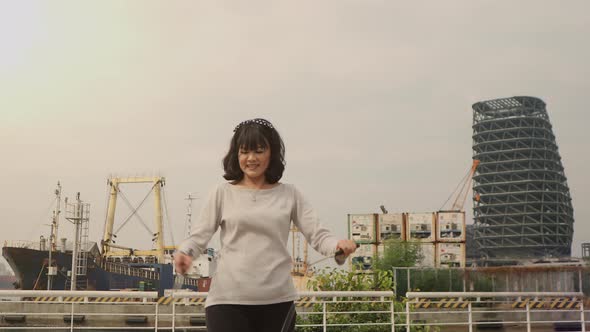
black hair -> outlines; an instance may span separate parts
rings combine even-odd
[[[237,126],[231,140],[229,150],[223,159],[223,166],[225,174],[222,176],[227,180],[236,183],[242,180],[244,175],[239,165],[238,153],[241,147],[251,151],[260,148],[258,147],[270,148],[270,159],[268,167],[265,172],[265,178],[268,183],[273,184],[278,182],[282,177],[285,167],[285,159],[284,161],[285,149],[284,144],[277,130],[267,121],[263,119],[257,119],[244,122]]]

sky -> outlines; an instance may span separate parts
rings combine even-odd
[[[573,254],[580,256],[580,243],[590,241],[590,178],[588,174],[590,135],[586,100],[590,87],[589,1],[446,1],[442,2],[349,0],[327,1],[55,1],[0,1],[0,214],[3,220],[0,241],[37,240],[41,235],[48,236],[56,182],[61,181],[64,195],[72,200],[79,191],[83,200],[91,204],[90,240],[102,238],[109,176],[161,175],[166,177],[167,243],[178,243],[184,235],[187,192],[201,198],[192,202],[196,215],[206,194],[223,180],[221,163],[236,123],[259,116],[271,121],[285,140],[287,166],[282,182],[295,184],[312,202],[322,222],[341,238],[347,237],[347,213],[377,213],[382,203],[391,212],[426,212],[438,210],[471,166],[472,104],[479,101],[522,95],[534,96],[545,100],[571,191],[575,215]],[[151,239],[139,221],[131,220],[121,231],[118,243],[143,248],[151,246]],[[139,186],[122,189],[135,205],[141,201],[149,188]],[[151,201],[138,212],[153,230]],[[63,219],[59,235],[71,238],[73,226]],[[118,224],[126,217],[130,209],[119,202]],[[471,201],[464,204],[471,224]]]

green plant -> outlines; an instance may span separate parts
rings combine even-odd
[[[374,268],[381,270],[390,270],[394,267],[412,267],[424,258],[423,252],[419,243],[413,242],[402,241],[395,239],[391,239],[384,242],[384,252],[382,257],[375,257],[374,262]]]
[[[327,331],[383,332],[391,330],[391,308],[393,304],[395,312],[403,312],[405,308],[405,299],[400,301],[392,299],[382,302],[378,299],[372,298],[339,298],[333,303],[326,301],[325,308],[328,313],[326,317],[328,325],[338,324],[338,326],[328,326]],[[324,269],[314,276],[309,285],[314,291],[369,291],[392,290],[394,286],[391,271],[375,270],[371,273],[363,273],[351,272],[335,269]],[[325,305],[321,303],[316,303],[306,311],[320,314],[299,314],[297,318],[297,325],[320,325],[318,326],[306,326],[298,328],[297,332],[320,332],[324,330],[322,326],[323,320],[322,313]],[[404,331],[405,315],[395,315],[396,331]],[[410,331],[436,331],[428,327],[412,327]],[[376,325],[370,326],[362,325],[370,322],[384,325]]]

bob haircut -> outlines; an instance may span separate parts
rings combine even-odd
[[[223,159],[223,165],[225,174],[222,176],[227,180],[236,183],[243,179],[244,174],[239,165],[238,154],[241,147],[250,151],[258,149],[259,147],[270,148],[270,159],[268,167],[265,172],[265,179],[270,184],[277,183],[282,177],[285,167],[285,163],[284,159],[285,149],[284,144],[279,134],[268,121],[261,119],[256,119],[268,123],[269,126],[252,121],[247,121],[239,125],[236,129],[230,143],[229,151]]]

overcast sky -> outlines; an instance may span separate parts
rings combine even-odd
[[[311,200],[323,222],[341,237],[347,236],[346,214],[377,212],[382,203],[391,212],[422,212],[438,210],[471,165],[472,104],[483,100],[520,95],[539,96],[547,105],[573,198],[575,215],[574,254],[580,255],[580,242],[590,241],[590,178],[588,174],[590,136],[587,99],[590,88],[589,1],[319,1],[139,1],[0,1],[0,214],[2,218],[1,240],[38,240],[40,235],[48,235],[54,186],[59,179],[71,200],[77,192],[92,205],[90,239],[101,239],[106,207],[106,178],[111,175],[165,175],[168,210],[176,243],[183,237],[187,191],[202,196],[223,180],[221,162],[236,123],[249,118],[264,117],[271,121],[283,136],[286,146],[287,166],[283,181],[297,185]],[[136,219],[120,232],[119,243],[149,248],[151,239]],[[132,202],[139,203],[149,187],[123,188]],[[151,200],[139,213],[153,229]],[[59,234],[71,237],[72,226],[63,221]],[[130,210],[120,202],[119,224]],[[193,207],[197,212],[203,200],[196,200]]]

